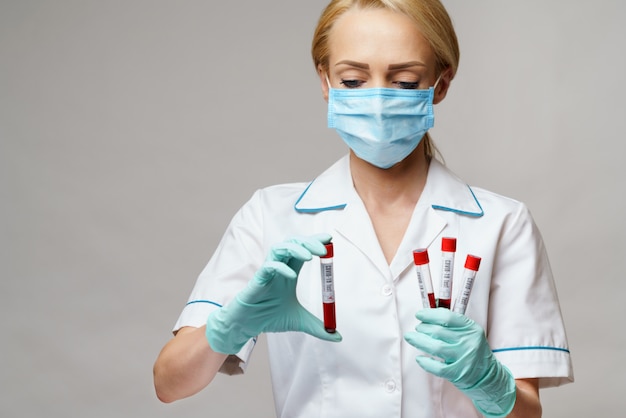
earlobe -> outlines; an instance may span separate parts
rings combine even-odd
[[[320,65],[319,64],[317,68],[319,79],[320,77],[321,87],[322,91],[324,100],[328,101],[329,88],[327,74],[326,70]]]

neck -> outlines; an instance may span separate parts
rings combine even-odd
[[[351,151],[350,156],[350,163],[353,182],[357,192],[366,205],[387,206],[398,204],[415,206],[423,190],[427,177],[429,162],[424,153],[424,143],[422,142],[407,158],[389,169],[382,169],[372,165],[358,158]]]

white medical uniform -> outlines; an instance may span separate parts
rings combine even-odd
[[[418,321],[414,315],[423,306],[411,254],[415,248],[428,248],[435,292],[439,287],[442,237],[457,237],[453,298],[457,295],[466,255],[471,254],[482,258],[466,313],[485,329],[490,346],[500,361],[508,367],[516,378],[540,378],[540,387],[556,386],[573,380],[570,354],[554,283],[543,242],[527,208],[521,203],[478,188],[470,188],[436,160],[431,161],[426,184],[396,255],[390,265],[386,262],[365,207],[354,189],[347,155],[309,184],[289,184],[270,187],[256,192],[234,217],[213,257],[201,274],[175,327],[204,325],[210,312],[227,303],[244,287],[265,259],[271,246],[290,237],[326,232],[333,236],[337,330],[344,336],[341,343],[326,342],[299,332],[267,334],[276,410],[279,417],[405,417],[416,418],[453,417],[464,418],[481,416],[466,397],[449,382],[426,373],[414,360],[418,352],[403,339],[403,334],[414,329]],[[304,264],[298,279],[297,295],[302,305],[322,319],[321,284],[319,258]],[[251,340],[238,354],[243,370],[255,343]]]

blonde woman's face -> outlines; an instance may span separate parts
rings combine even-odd
[[[428,42],[423,36],[414,22],[405,15],[384,9],[370,9],[366,10],[352,9],[340,17],[335,23],[330,33],[329,42],[329,62],[328,77],[333,88],[364,88],[381,87],[411,89],[426,89],[434,84],[438,75],[435,72],[435,56]]]

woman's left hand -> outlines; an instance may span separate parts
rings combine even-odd
[[[488,417],[502,417],[508,415],[513,408],[516,398],[516,384],[511,372],[495,358],[489,346],[483,329],[472,319],[444,308],[424,309],[417,312],[416,317],[422,322],[416,326],[415,331],[406,333],[404,337],[408,343],[426,354],[416,356],[417,363],[426,371],[448,380],[472,399],[479,411]]]

